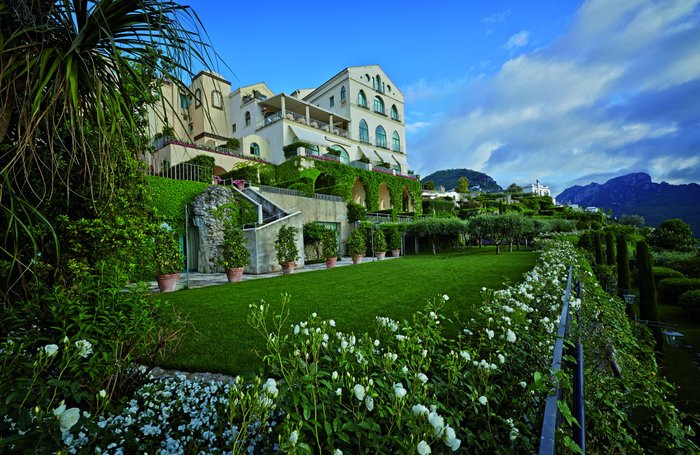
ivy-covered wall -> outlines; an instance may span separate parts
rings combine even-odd
[[[416,215],[420,215],[422,211],[421,200],[421,186],[419,181],[386,173],[360,169],[337,162],[312,159],[305,159],[312,162],[314,166],[321,174],[317,180],[317,191],[320,183],[329,179],[333,181],[332,187],[323,189],[321,191],[342,197],[352,202],[352,191],[355,181],[359,178],[364,185],[366,196],[366,206],[368,211],[379,211],[380,184],[385,183],[390,194],[392,207],[392,215],[396,216],[401,212],[403,191],[404,187],[408,188],[413,207]],[[279,166],[278,174],[284,176],[284,180],[289,181],[300,178],[299,174],[304,158],[296,157]]]
[[[158,215],[163,216],[168,224],[178,232],[184,235],[185,227],[185,206],[193,201],[195,197],[203,192],[210,185],[206,183],[189,181],[176,180],[160,177],[155,177],[149,176],[147,179],[153,194],[153,203]]]

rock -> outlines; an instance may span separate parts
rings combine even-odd
[[[202,273],[211,273],[224,272],[223,268],[218,262],[221,256],[223,240],[223,221],[214,217],[215,210],[233,200],[234,196],[233,190],[224,186],[213,185],[195,199],[192,204],[193,210],[193,224],[198,228],[199,238],[198,271]]]

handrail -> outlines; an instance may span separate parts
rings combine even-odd
[[[558,403],[562,398],[562,389],[555,375],[562,369],[562,361],[564,354],[564,345],[571,319],[570,306],[572,283],[572,265],[569,266],[567,285],[556,338],[551,369],[552,375],[551,379],[555,382],[556,388],[548,396],[546,400],[541,433],[541,440],[539,450],[539,455],[553,455],[555,451],[555,436],[560,423],[560,415]],[[583,349],[579,339],[577,340],[573,354],[576,359],[576,364],[573,368],[574,395],[573,400],[573,415],[579,424],[574,433],[574,440],[585,453],[585,414],[583,392]]]

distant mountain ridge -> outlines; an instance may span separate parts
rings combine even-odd
[[[468,169],[448,169],[434,172],[420,180],[424,184],[430,181],[434,182],[436,187],[441,186],[448,190],[456,187],[460,178],[464,176],[469,180],[469,187],[477,185],[485,192],[499,192],[503,190],[496,182],[493,178],[486,174],[476,171]]]
[[[617,217],[623,214],[634,214],[643,215],[648,226],[656,226],[663,221],[672,218],[680,218],[691,226],[695,235],[700,237],[700,185],[695,183],[675,185],[664,182],[654,183],[647,173],[633,173],[611,179],[603,184],[593,183],[584,186],[576,185],[566,189],[556,197],[557,202],[599,207],[605,209],[612,209],[613,216]]]

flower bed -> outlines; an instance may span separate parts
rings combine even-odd
[[[476,317],[460,322],[461,334],[448,340],[442,329],[459,296],[439,295],[409,319],[400,322],[377,316],[377,331],[373,336],[339,332],[333,320],[321,320],[314,312],[307,321],[288,321],[285,309],[290,297],[284,297],[281,314],[270,314],[268,304],[250,307],[249,321],[267,341],[269,372],[275,379],[220,383],[180,378],[156,381],[141,388],[125,407],[93,418],[84,415],[61,435],[70,452],[89,447],[112,453],[139,451],[170,453],[279,452],[368,453],[438,453],[462,450],[468,453],[533,453],[539,445],[541,420],[545,398],[550,391],[549,369],[569,263],[582,283],[584,305],[576,298],[570,304],[580,314],[572,329],[575,336],[583,337],[586,351],[586,387],[589,449],[595,452],[610,448],[620,451],[681,452],[697,449],[687,437],[693,433],[680,424],[677,410],[664,398],[670,391],[668,384],[658,377],[649,339],[634,339],[620,302],[604,293],[595,281],[587,263],[568,243],[549,241],[535,268],[527,273],[523,282],[501,291],[482,290],[484,302]],[[624,375],[621,379],[602,367],[600,358],[614,339]],[[576,450],[567,433],[572,425],[565,421],[559,443]],[[562,373],[557,377],[566,390],[569,379]],[[648,417],[639,421],[639,411]]]

